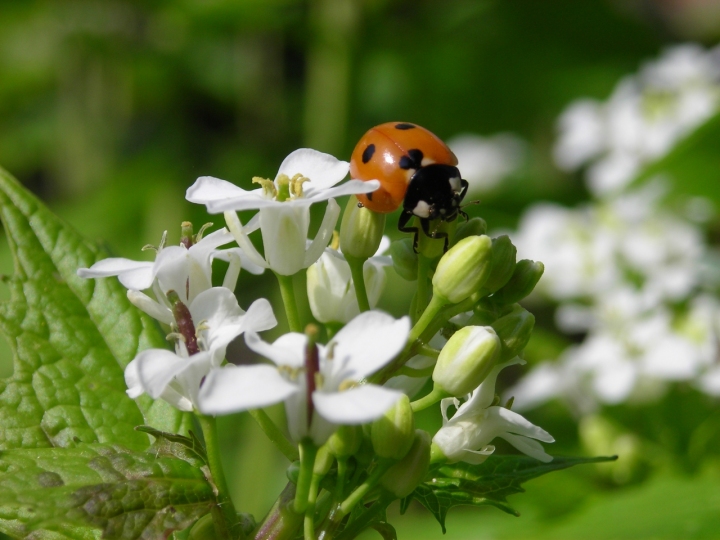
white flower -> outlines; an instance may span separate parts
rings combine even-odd
[[[248,260],[240,248],[217,250],[218,247],[233,241],[233,236],[224,228],[203,237],[188,249],[184,245],[164,247],[165,233],[157,252],[155,262],[132,261],[124,258],[109,258],[99,261],[89,268],[81,268],[76,273],[82,278],[95,278],[117,276],[122,285],[128,288],[128,298],[133,304],[153,317],[167,324],[171,324],[173,320],[169,302],[166,296],[169,291],[175,291],[185,305],[191,303],[198,294],[211,288],[212,259],[217,258],[225,260],[230,263],[223,285],[234,290],[240,268],[244,267],[252,273],[261,273],[264,269],[258,267]],[[156,301],[138,291],[150,289],[154,290]]]
[[[190,355],[185,338],[178,337],[175,353],[164,349],[149,349],[142,352],[126,367],[125,374],[128,395],[134,399],[145,392],[154,399],[161,398],[180,410],[189,411],[197,409],[198,395],[202,381],[212,367],[217,367],[223,361],[228,344],[236,337],[244,332],[259,332],[273,327],[277,324],[269,302],[264,299],[255,300],[246,313],[240,308],[232,292],[224,287],[216,287],[200,293],[189,306],[191,321],[195,328],[198,352]]]
[[[676,143],[712,116],[717,111],[720,94],[720,66],[716,51],[706,51],[696,45],[680,45],[666,50],[660,58],[643,66],[638,74],[623,78],[605,103],[584,99],[571,104],[561,116],[558,123],[559,135],[554,152],[557,165],[566,170],[574,170],[589,162],[587,185],[596,196],[615,195],[631,182],[646,163],[656,160],[670,151]]]
[[[214,370],[208,375],[199,396],[200,410],[207,414],[223,414],[266,406],[284,399],[291,437],[297,441],[309,436],[319,445],[323,444],[339,425],[352,425],[368,423],[382,416],[401,396],[400,392],[371,384],[362,384],[363,380],[393,359],[406,344],[410,323],[407,317],[397,320],[379,311],[369,311],[358,316],[337,333],[327,346],[317,345],[318,365],[316,369],[309,365],[306,335],[297,333],[286,334],[270,345],[253,333],[246,333],[246,342],[250,348],[273,362],[278,368],[268,366],[230,367]],[[242,392],[237,389],[242,385]]]
[[[224,212],[228,226],[241,247],[257,265],[268,268],[281,275],[291,275],[315,262],[321,255],[331,238],[340,210],[333,197],[374,191],[380,186],[378,181],[363,182],[355,179],[336,187],[347,174],[349,166],[347,162],[337,160],[332,156],[310,149],[298,149],[285,158],[274,180],[253,179],[263,185],[259,189],[247,191],[226,181],[210,177],[201,177],[187,191],[186,197],[190,202],[205,204],[210,213]],[[307,246],[307,238],[310,221],[309,207],[312,203],[328,200],[325,216],[315,239]],[[259,220],[243,227],[235,211],[259,209]],[[257,252],[247,235],[259,225],[263,237],[264,257]]]
[[[310,307],[314,317],[322,323],[336,322],[341,323],[347,323],[360,313],[350,267],[342,253],[332,248],[326,248],[320,258],[307,269],[307,290]],[[363,267],[364,280],[369,303],[371,308],[375,307],[379,300],[386,281],[384,267],[393,265],[390,257],[380,255],[388,248],[390,243],[389,238],[383,237],[376,255],[366,260]]]
[[[504,407],[492,405],[495,397],[495,384],[498,373],[505,367],[523,362],[517,358],[509,362],[496,366],[481,385],[461,404],[457,398],[447,398],[442,400],[441,407],[443,418],[443,426],[433,438],[433,445],[439,448],[450,463],[462,461],[474,464],[482,463],[496,448],[489,444],[495,437],[501,437],[521,451],[543,462],[550,462],[553,458],[545,452],[542,446],[537,440],[549,443],[555,442],[549,433],[527,421],[524,417]],[[452,418],[448,418],[447,411],[452,404],[458,409]]]

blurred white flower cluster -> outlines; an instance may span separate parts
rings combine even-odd
[[[685,44],[667,49],[660,58],[641,67],[639,73],[625,77],[618,83],[609,99],[604,102],[591,99],[581,99],[570,105],[559,119],[559,139],[554,150],[556,163],[564,170],[571,171],[587,165],[587,184],[595,195],[602,196],[620,191],[630,183],[643,165],[661,158],[681,139],[697,128],[717,111],[720,94],[720,48],[706,50],[696,44]]]
[[[581,415],[591,412],[601,404],[651,400],[660,396],[670,381],[688,381],[707,394],[720,395],[720,304],[712,292],[711,252],[698,225],[664,205],[668,185],[659,177],[636,188],[627,188],[643,164],[658,158],[715,112],[717,104],[719,64],[717,51],[705,51],[696,45],[683,45],[666,51],[659,60],[645,65],[638,74],[622,80],[607,103],[583,100],[571,105],[560,118],[560,137],[555,150],[558,165],[571,170],[589,162],[586,179],[597,200],[574,209],[545,203],[532,206],[525,214],[513,239],[521,256],[544,261],[546,271],[536,291],[558,304],[555,324],[567,334],[584,334],[583,341],[566,349],[557,361],[541,363],[512,390],[518,409],[530,408],[556,396],[567,399]]]

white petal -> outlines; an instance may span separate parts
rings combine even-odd
[[[501,422],[505,431],[515,434],[533,438],[548,443],[554,442],[554,438],[546,431],[530,422],[522,416],[506,408],[497,406],[488,408],[487,422],[494,421]]]
[[[212,214],[230,211],[238,211],[269,208],[279,208],[297,201],[290,201],[280,202],[270,198],[266,198],[262,189],[247,192],[246,196],[206,203],[207,211]],[[303,202],[300,204],[308,205],[312,203],[310,202]],[[303,199],[298,199],[297,202],[303,201]]]
[[[487,457],[492,454],[495,450],[495,446],[491,445],[487,445],[480,450],[476,451],[465,449],[459,452],[460,459],[457,461],[462,461],[471,464],[480,464],[486,461]]]
[[[235,211],[224,212],[224,216],[229,229],[240,247],[252,263],[260,267],[267,268],[268,264],[263,257],[254,246],[247,235],[249,227],[243,227]],[[259,223],[259,216],[256,215],[253,220]],[[256,216],[258,219],[254,220]]]
[[[132,304],[153,318],[167,325],[172,325],[174,321],[174,318],[171,310],[155,301],[145,294],[139,291],[131,289],[127,291],[127,298]]]
[[[374,385],[369,384],[353,388],[346,391],[329,393],[317,392],[313,393],[313,402],[318,413],[331,422],[338,424],[354,425],[368,423],[382,416],[402,396],[402,392]]]
[[[213,258],[223,260],[230,263],[230,268],[229,268],[225,279],[230,280],[227,275],[234,271],[233,265],[237,264],[237,270],[238,274],[241,268],[254,275],[261,275],[265,270],[265,266],[260,266],[254,263],[251,258],[244,252],[242,248],[236,247],[238,248],[232,248],[216,251]],[[247,232],[248,226],[243,227],[243,231]],[[227,288],[234,289],[234,286]]]
[[[186,194],[186,199],[191,202],[199,204],[207,204],[211,202],[246,196],[250,193],[230,182],[209,176],[205,176],[198,178],[194,184],[187,189]]]
[[[245,335],[245,341],[249,348],[280,366],[284,365],[292,367],[300,367],[304,366],[305,360],[305,350],[307,339],[304,334],[296,333],[289,333],[282,336],[275,341],[272,345],[261,340],[259,336],[254,332],[249,331]]]
[[[338,219],[340,212],[340,208],[334,199],[329,199],[324,217],[316,236],[307,250],[304,255],[304,268],[308,267],[312,264],[317,261],[332,238],[333,231]]]
[[[178,375],[195,363],[209,361],[209,355],[201,352],[190,358],[182,358],[171,352],[163,349],[149,349],[142,352],[136,357],[137,363],[137,373],[140,381],[146,393],[155,399],[160,397],[172,380]],[[199,388],[199,379],[197,383]]]
[[[143,290],[149,288],[152,284],[154,278],[152,262],[139,261],[135,261],[124,258],[108,258],[97,262],[87,269],[81,268],[77,270],[77,276],[84,278],[95,278],[117,276],[122,284],[129,289]]]
[[[241,309],[233,292],[226,288],[222,287],[214,287],[199,294],[194,300],[189,307],[190,313],[196,326],[202,321],[206,321],[211,328],[219,326],[237,318],[245,313]]]
[[[397,320],[382,311],[373,310],[360,314],[336,334],[331,343],[335,343],[333,350],[334,358],[332,362],[335,366],[334,373],[339,374],[342,368],[342,378],[359,380],[373,373],[386,364],[398,354],[406,344],[410,328],[410,321],[407,316]]]
[[[265,208],[260,210],[260,219],[265,258],[271,269],[276,273],[287,276],[294,274],[306,267],[305,262],[307,234],[310,222],[310,213],[309,206],[286,205],[275,208]]]
[[[349,171],[349,163],[338,160],[332,155],[307,148],[302,148],[291,153],[283,161],[278,171],[278,176],[283,173],[290,178],[299,173],[311,180],[303,188],[314,191],[324,190],[333,186],[343,179]]]
[[[380,187],[380,182],[376,180],[365,181],[357,180],[351,180],[347,182],[329,189],[325,189],[321,191],[313,189],[309,184],[305,184],[308,188],[306,191],[306,200],[312,202],[317,202],[331,198],[363,193],[367,193],[375,191]]]
[[[190,276],[190,267],[189,260],[186,248],[179,246],[170,246],[160,251],[156,259],[154,268],[160,288],[163,294],[167,294],[171,290],[176,292],[184,303],[188,304],[188,280]],[[202,285],[208,285],[204,288],[209,288],[209,282]]]
[[[128,388],[126,392],[129,397],[134,399],[140,396],[144,391],[139,376],[137,368],[137,359],[134,359],[126,366],[124,374],[125,381]]]
[[[294,393],[298,391],[298,387],[284,379],[275,367],[267,365],[237,366],[229,366],[213,369],[206,378],[200,390],[198,399],[200,411],[206,414],[225,414],[252,409],[262,408],[284,400]]]
[[[274,315],[271,304],[265,298],[260,298],[251,304],[243,318],[243,330],[249,332],[258,332],[270,329],[277,325],[277,320]]]
[[[530,438],[508,433],[504,433],[499,435],[502,438],[506,440],[516,448],[522,452],[542,462],[549,463],[554,458],[545,452],[541,444],[535,440]]]

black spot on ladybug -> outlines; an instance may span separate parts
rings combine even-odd
[[[362,154],[362,162],[364,163],[368,163],[374,154],[375,150],[375,144],[371,144],[366,147]]]
[[[373,192],[370,192],[366,194],[367,199],[371,201],[374,199],[372,199],[373,195]]]
[[[408,156],[402,156],[399,162],[399,167],[404,170],[413,169],[418,169],[422,166],[421,164],[424,156],[421,150],[417,149],[413,149],[408,151]]]
[[[416,126],[412,124],[408,123],[400,123],[395,125],[395,128],[399,130],[407,130],[415,128]]]

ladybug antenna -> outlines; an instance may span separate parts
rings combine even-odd
[[[458,212],[467,222],[469,219],[469,215],[462,209],[468,206],[473,205],[480,204],[480,200],[475,200],[469,202],[464,205],[460,206]]]
[[[481,204],[479,203],[482,201],[476,200],[472,201],[460,206],[460,209],[462,209],[471,205]]]

